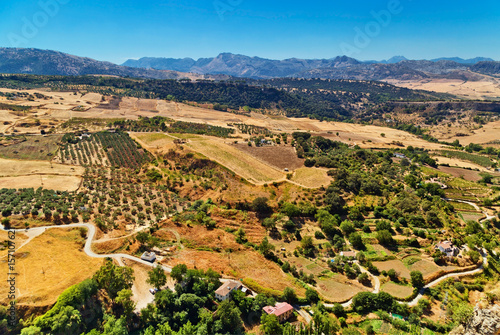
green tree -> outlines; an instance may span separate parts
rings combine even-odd
[[[245,230],[241,227],[236,231],[236,242],[239,243],[246,243],[247,241],[246,234]]]
[[[462,324],[466,324],[470,319],[473,315],[473,307],[471,306],[467,303],[463,302],[458,305],[452,309],[453,315],[452,314],[452,319],[456,322]]]
[[[369,283],[370,282],[369,277],[366,272],[365,274],[364,272],[358,275],[357,279],[360,283],[364,284],[364,285]]]
[[[318,292],[312,289],[308,288],[306,291],[306,298],[308,302],[312,303],[316,303],[320,300]]]
[[[262,197],[258,197],[260,198],[257,198],[253,201],[251,206],[253,210],[254,211],[259,215],[263,215],[267,214],[271,212],[271,208],[268,204],[268,198]]]
[[[21,335],[43,335],[41,328],[34,326],[30,326],[26,328],[23,328],[21,331]]]
[[[276,315],[273,314],[269,315],[267,313],[263,313],[261,317],[261,325],[260,330],[266,335],[279,335],[283,334],[283,328],[280,324],[278,319]]]
[[[419,289],[425,286],[425,282],[423,278],[423,274],[419,271],[412,271],[410,274],[412,286],[415,288]]]
[[[93,278],[97,283],[99,288],[106,290],[111,298],[111,299],[115,299],[118,293],[119,292],[124,289],[131,289],[134,280],[133,269],[128,267],[119,267],[114,265],[112,261],[107,261],[105,265],[104,265],[94,274]]]
[[[261,253],[266,257],[269,257],[274,249],[275,251],[275,246],[270,243],[267,237],[268,236],[264,237],[261,243],[258,248]]]
[[[344,235],[348,236],[356,231],[356,230],[352,222],[348,221],[343,221],[340,226],[340,228],[344,234]]]
[[[340,317],[344,317],[346,314],[343,306],[339,303],[335,303],[333,306],[332,310],[333,314],[339,318]]]
[[[286,287],[283,292],[282,299],[290,304],[294,304],[296,301],[297,300],[297,296],[295,292],[292,288],[288,287]]]
[[[398,277],[396,271],[393,269],[391,269],[387,271],[387,274],[390,279],[390,280],[395,281],[397,281]]]
[[[117,297],[115,300],[123,309],[123,317],[124,315],[127,320],[130,320],[133,312],[136,306],[135,302],[131,299],[132,295],[133,295],[131,290],[129,289],[124,289],[119,292],[118,293]]]
[[[269,230],[273,230],[276,226],[276,221],[274,219],[270,218],[265,218],[262,222],[262,226]]]
[[[152,285],[157,289],[159,289],[166,284],[167,280],[167,277],[162,267],[158,265],[148,272],[148,277],[146,281],[148,284]]]
[[[305,255],[310,256],[312,257],[314,254],[315,248],[312,237],[310,236],[304,236],[301,241],[301,247],[303,248],[304,252]]]
[[[349,237],[349,241],[356,250],[363,250],[366,248],[363,242],[361,235],[357,233],[352,233]]]
[[[139,231],[136,236],[136,240],[141,244],[141,247],[147,245],[150,239],[150,235],[147,233],[143,231]]]
[[[180,282],[183,280],[183,276],[187,273],[187,266],[184,264],[179,264],[175,266],[172,269],[170,276],[179,283]]]
[[[217,324],[216,328],[223,333],[236,334],[240,334],[243,329],[243,323],[241,319],[241,313],[237,306],[236,307],[233,301],[226,300],[221,302],[216,312]]]
[[[127,323],[126,318],[122,316],[122,317],[118,319],[113,315],[105,315],[105,323],[104,323],[102,335],[128,335],[129,333],[127,327]],[[91,335],[93,335],[92,332]]]
[[[386,230],[380,230],[382,231],[378,231],[376,237],[380,244],[384,245],[389,246],[394,244],[394,241],[390,232]]]

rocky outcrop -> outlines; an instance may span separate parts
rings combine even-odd
[[[481,308],[477,306],[474,310],[473,316],[465,326],[461,325],[452,331],[450,335],[500,335],[500,305],[493,305],[486,308]]]

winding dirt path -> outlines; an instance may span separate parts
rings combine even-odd
[[[96,229],[93,225],[85,223],[77,223],[60,226],[49,226],[32,228],[28,229],[29,233],[28,232],[29,239],[23,243],[21,247],[25,245],[34,238],[49,229],[62,228],[62,229],[73,228],[78,228],[82,227],[87,228],[87,236],[84,248],[84,252],[90,257],[95,258],[111,258],[117,260],[118,264],[123,264],[122,259],[126,259],[140,263],[150,267],[160,266],[168,273],[172,272],[172,267],[145,261],[137,257],[126,254],[97,254],[93,252],[91,247],[96,233]],[[438,284],[442,281],[449,278],[471,275],[481,272],[487,264],[487,255],[486,250],[483,249],[481,253],[483,260],[482,264],[477,269],[445,275],[435,280],[424,286],[413,300],[409,302],[409,306],[413,306],[417,304],[419,300],[423,298],[423,294],[426,288],[432,287]],[[362,267],[360,267],[361,271],[366,273],[374,279],[375,283],[373,293],[380,293],[380,282],[378,278]],[[348,301],[341,304],[344,307],[349,307],[353,301],[353,297]],[[168,230],[174,233],[179,243],[180,239],[180,235],[174,230]],[[26,229],[9,230],[12,231],[27,233]],[[8,231],[2,224],[0,230]],[[326,307],[333,307],[334,304],[325,304]],[[466,202],[475,207],[479,208],[480,207],[472,203]],[[225,282],[231,279],[221,279],[221,282]],[[457,201],[452,199],[444,199],[450,201]],[[490,216],[486,214],[488,220]],[[307,307],[305,305],[300,307]]]

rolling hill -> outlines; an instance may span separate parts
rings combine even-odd
[[[157,79],[179,79],[188,77],[194,79],[204,79],[208,76],[200,75],[190,74],[169,70],[158,70],[127,67],[118,65],[108,62],[99,61],[89,58],[76,56],[56,51],[35,49],[7,48],[0,48],[0,73],[13,74],[61,75],[107,75],[125,77],[152,78]]]

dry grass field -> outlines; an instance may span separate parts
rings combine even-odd
[[[328,186],[333,179],[327,175],[327,169],[311,168],[303,167],[296,170],[293,175],[291,179],[292,181],[309,188],[318,188],[322,186]]]
[[[363,286],[357,282],[351,281],[341,275],[337,274],[332,278],[327,279],[323,278],[317,280],[316,288],[319,293],[328,300],[334,302],[344,302],[348,300],[358,293],[364,291],[371,291],[371,289]]]
[[[265,115],[253,112],[249,114],[238,114],[216,111],[212,109],[197,107],[175,102],[132,98],[124,97],[115,106],[110,97],[103,98],[97,94],[76,95],[66,92],[49,92],[37,90],[27,90],[28,93],[41,93],[49,97],[49,100],[37,99],[29,104],[35,106],[30,117],[15,117],[8,113],[0,114],[0,121],[9,121],[14,123],[8,127],[11,132],[15,127],[18,132],[34,132],[39,133],[39,127],[31,127],[25,128],[16,126],[28,118],[38,118],[42,123],[50,120],[56,125],[75,117],[94,119],[98,118],[107,119],[136,119],[140,116],[148,117],[159,116],[168,117],[178,121],[194,122],[226,127],[232,123],[241,123],[268,128],[273,131],[278,132],[310,131],[314,135],[325,136],[351,144],[356,144],[362,147],[395,147],[394,142],[401,142],[405,144],[432,149],[439,149],[441,145],[427,142],[411,134],[397,130],[383,127],[335,122],[325,122],[304,118],[289,118],[282,116]],[[82,106],[81,111],[72,110]],[[14,91],[6,89],[0,89],[1,91]],[[380,136],[384,133],[385,137]]]
[[[168,150],[177,147],[174,143],[175,138],[167,134],[159,133],[128,133],[132,138],[137,141],[146,149],[150,151],[160,152],[163,153],[168,152]]]
[[[285,176],[282,172],[264,163],[252,156],[238,149],[231,145],[225,144],[223,140],[212,138],[199,136],[189,141],[186,146],[214,161],[229,169],[238,175],[253,183],[258,184],[268,183],[274,181],[283,180]]]
[[[8,177],[0,178],[0,188],[20,189],[25,188],[32,188],[36,189],[40,187],[47,189],[58,191],[73,191],[77,190],[80,186],[81,182],[81,177],[75,176],[42,175],[31,175],[33,176]]]
[[[303,166],[303,159],[299,159],[292,147],[273,146],[269,147],[250,147],[245,144],[231,144],[221,139],[200,135],[184,134],[132,133],[130,135],[147,149],[154,152],[163,153],[176,146],[173,142],[177,137],[188,141],[186,146],[218,163],[254,184],[261,184],[276,181],[284,181],[286,175],[285,168],[291,170],[296,169],[291,180],[295,183],[308,188],[317,188],[328,185],[331,180],[326,169],[307,168]]]
[[[170,266],[178,264],[185,264],[190,268],[194,268],[206,270],[210,268],[224,275],[238,279],[250,278],[263,287],[270,288],[275,290],[282,291],[287,287],[293,288],[299,296],[304,296],[305,292],[304,288],[297,285],[291,277],[285,274],[277,264],[264,258],[264,257],[256,252],[243,251],[223,252],[219,253],[215,252],[183,249],[164,263]]]
[[[414,289],[410,286],[402,285],[397,284],[393,282],[388,282],[381,286],[381,291],[388,293],[397,298],[402,298],[400,299],[406,298],[412,295]]]
[[[52,229],[33,239],[16,254],[16,270],[18,274],[16,283],[17,293],[17,300],[19,305],[44,306],[53,304],[61,293],[67,288],[92,276],[102,264],[103,260],[96,259],[88,257],[82,250],[84,241],[78,229]],[[0,285],[0,304],[6,305],[7,301],[7,285]],[[0,271],[4,274],[8,273],[5,258],[0,260]]]
[[[499,141],[500,121],[495,121],[483,125],[481,129],[476,129],[478,130],[471,131],[469,136],[457,136],[451,137],[446,140],[452,141],[457,140],[463,145],[467,145],[471,143],[482,144],[487,144],[491,142]]]
[[[393,269],[398,273],[400,277],[408,279],[410,279],[410,270],[406,267],[402,261],[398,260],[388,260],[390,261],[377,262],[373,262],[374,265],[381,271],[387,271],[391,269]]]
[[[84,167],[71,166],[41,161],[8,160],[0,158],[0,188],[37,188],[41,186],[48,189],[59,190],[74,191],[79,187],[84,170]]]
[[[46,136],[24,136],[17,143],[6,146],[0,146],[0,157],[10,159],[39,160],[45,160],[49,161],[53,159],[59,147],[57,142],[61,140],[62,135],[48,135]]]
[[[490,171],[487,169],[477,164],[455,158],[451,158],[438,156],[435,156],[434,159],[436,159],[437,163],[440,164],[447,164],[451,167],[467,168],[476,169],[480,171],[485,171],[483,172]]]
[[[425,259],[423,259],[413,264],[408,266],[410,272],[413,271],[419,271],[423,274],[424,278],[430,275],[444,269],[444,270],[448,270],[450,268],[446,267],[440,267],[436,265],[433,261]]]
[[[468,81],[453,79],[428,79],[417,81],[388,80],[388,82],[394,85],[414,89],[419,89],[441,93],[448,93],[468,99],[477,99],[481,100],[490,99],[499,99],[500,95],[500,80],[489,76],[475,74],[473,75],[482,77],[482,79],[478,81]]]

